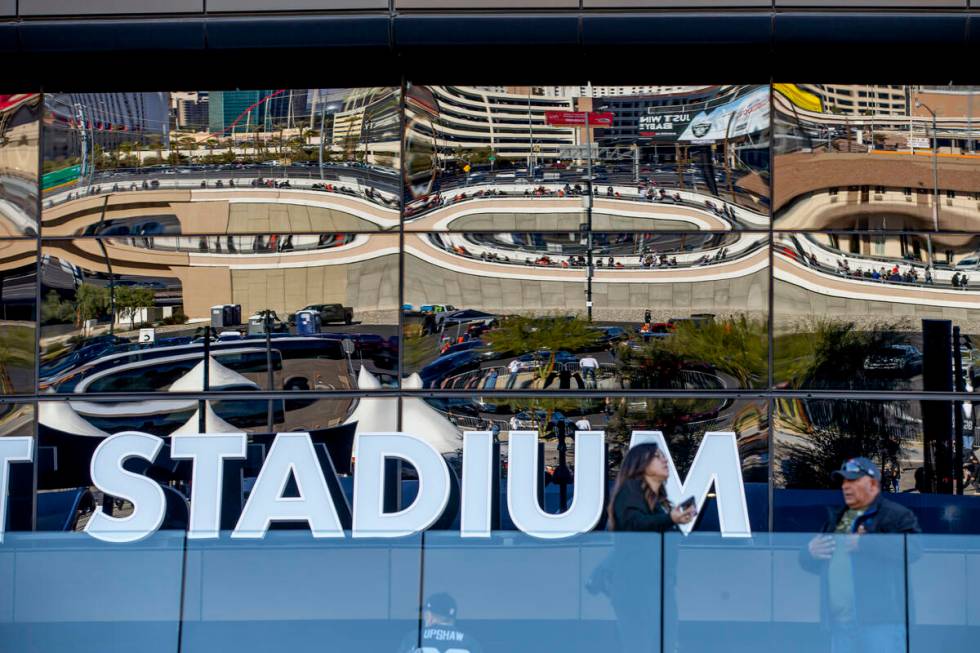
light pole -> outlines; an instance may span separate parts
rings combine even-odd
[[[936,113],[927,105],[917,99],[915,102],[915,108],[924,108],[930,113],[932,118],[933,154],[933,187],[934,203],[933,208],[934,230],[938,231],[939,227],[939,204],[940,202],[938,184],[938,149],[937,118]]]
[[[590,324],[593,318],[593,227],[593,184],[592,161],[592,142],[589,117],[589,111],[585,111],[585,125],[588,181],[586,188],[588,194],[587,211],[587,286],[586,293],[587,319]]]

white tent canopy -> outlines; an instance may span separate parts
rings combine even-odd
[[[209,402],[205,402],[205,433],[211,434],[218,433],[239,433],[243,430],[230,424],[217,415],[212,408]],[[193,416],[183,425],[174,431],[171,435],[195,435],[200,433],[199,417],[200,413],[199,410],[194,412]]]
[[[256,390],[260,389],[257,384],[238,373],[218,363],[213,357],[209,357],[210,368],[209,381],[209,390],[247,389]],[[199,392],[204,390],[204,366],[206,362],[202,361],[170,386],[169,391],[174,392]]]
[[[420,398],[412,397],[402,397],[403,430],[422,437],[442,453],[455,453],[462,445],[462,435],[450,421]],[[397,415],[395,411],[396,402],[395,398],[368,397],[360,399],[357,406],[344,423],[349,424],[357,421],[356,433],[397,431]],[[382,388],[380,382],[362,366],[358,378],[358,388],[362,390],[372,390]],[[402,387],[408,389],[418,389],[422,387],[421,379],[416,373],[403,381]]]
[[[52,429],[72,435],[96,437],[108,437],[108,433],[97,428],[78,414],[68,401],[40,401],[38,409],[38,417],[39,423]]]
[[[395,399],[367,397],[360,399],[350,416],[345,420],[345,424],[357,423],[356,432],[392,432],[397,431],[397,415],[393,408],[398,404]],[[358,390],[376,390],[382,387],[379,381],[362,366],[358,375]]]

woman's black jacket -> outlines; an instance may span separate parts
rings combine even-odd
[[[659,503],[651,510],[644,496],[644,488],[642,479],[628,479],[621,487],[614,500],[613,507],[614,525],[616,531],[642,531],[665,532],[677,529],[668,511]]]

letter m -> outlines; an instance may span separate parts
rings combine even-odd
[[[656,443],[667,458],[670,474],[665,485],[668,498],[675,505],[693,496],[699,513],[713,484],[714,485],[721,532],[723,537],[750,537],[751,533],[745,492],[735,432],[706,432],[700,444],[686,478],[681,480],[662,432],[658,431],[633,431],[630,447],[643,443]],[[686,536],[694,526],[693,522],[679,527]]]

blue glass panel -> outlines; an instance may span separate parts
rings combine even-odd
[[[84,533],[7,533],[0,549],[0,653],[57,653],[65,651],[76,653],[176,653],[178,645],[184,533],[162,531],[141,542],[133,544],[112,544],[100,542]]]
[[[615,534],[598,532],[560,541],[535,539],[517,532],[498,532],[488,539],[462,539],[457,532],[428,532],[426,536],[422,604],[447,593],[457,605],[457,630],[478,642],[483,651],[540,652],[545,642],[548,649],[569,653],[624,650],[633,653],[652,653],[660,650],[660,592],[661,538],[660,534],[634,533]],[[438,618],[423,611],[422,636]]]
[[[722,539],[719,535],[696,533],[688,537],[672,532],[664,537],[664,651],[696,652],[724,650],[728,653],[789,650],[815,653],[860,651],[903,652],[906,646],[904,575],[905,545],[902,535],[827,536],[835,550],[830,560],[817,560],[810,552],[811,534],[763,534],[746,540]]]
[[[976,647],[980,629],[980,537],[966,536],[916,535],[908,538],[909,555],[908,588],[910,601],[909,622],[909,649],[911,653],[944,650],[968,650]]]
[[[421,551],[421,535],[394,540],[315,540],[307,530],[297,531],[271,531],[264,540],[232,540],[226,535],[215,541],[189,541],[181,651],[188,653],[288,651],[292,653],[336,651],[351,652],[397,651],[402,640],[413,641],[417,633]]]

